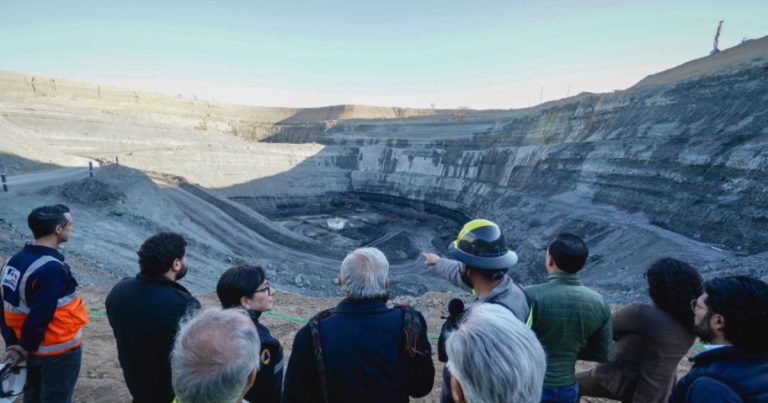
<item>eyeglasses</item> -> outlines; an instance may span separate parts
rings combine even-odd
[[[267,283],[264,288],[258,289],[253,293],[258,293],[265,292],[269,295],[273,294],[272,293],[272,290],[270,285],[271,284]]]

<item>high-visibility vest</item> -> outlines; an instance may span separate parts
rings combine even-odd
[[[37,351],[32,352],[33,355],[42,356],[48,356],[62,354],[79,346],[82,341],[82,330],[88,319],[87,311],[82,300],[73,288],[71,293],[59,297],[56,310],[44,333],[44,337]],[[4,308],[4,317],[6,325],[15,332],[17,339],[21,339],[22,327],[30,311],[27,301],[26,288],[29,277],[46,264],[52,262],[57,262],[63,266],[62,262],[52,256],[44,255],[29,265],[23,273],[17,289],[19,293],[19,306],[14,306],[3,298]],[[8,268],[3,269],[3,276]]]

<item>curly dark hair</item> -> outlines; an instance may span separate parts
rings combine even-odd
[[[695,268],[685,262],[672,258],[662,258],[653,263],[645,273],[649,288],[648,292],[654,304],[659,308],[666,312],[687,328],[692,329],[694,322],[694,315],[690,307],[690,301],[700,296],[703,292],[703,281],[701,276]]]
[[[266,277],[264,269],[260,266],[242,265],[231,267],[223,273],[218,281],[216,289],[217,295],[221,303],[222,308],[226,309],[240,306],[241,297],[246,297],[250,298],[256,292],[260,285],[266,281]]]
[[[142,273],[155,275],[164,274],[170,269],[175,259],[182,259],[185,255],[185,250],[187,243],[183,236],[179,234],[171,232],[162,232],[152,236],[144,241],[138,252],[140,270]]]
[[[710,314],[719,314],[724,317],[725,325],[723,329],[724,337],[738,348],[757,353],[768,353],[768,346],[766,342],[768,338],[768,283],[746,276],[733,276],[723,278],[717,278],[706,282],[704,287],[707,298],[703,301],[708,308]]]

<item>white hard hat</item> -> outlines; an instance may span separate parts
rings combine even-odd
[[[14,366],[7,362],[0,364],[0,403],[10,403],[15,401],[17,396],[22,394],[26,380],[27,372],[26,366],[20,365]]]

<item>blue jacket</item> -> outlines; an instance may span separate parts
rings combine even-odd
[[[29,243],[19,252],[10,259],[3,269],[2,276],[2,292],[3,306],[0,312],[0,322],[2,322],[2,334],[6,345],[20,344],[27,351],[37,351],[44,339],[49,325],[54,319],[59,304],[64,297],[76,298],[76,288],[78,284],[72,275],[70,267],[64,261],[64,256],[56,249]],[[9,315],[8,309],[20,306],[22,287],[26,297],[25,303],[29,308],[20,330],[19,338],[5,316]],[[74,319],[67,317],[68,322],[78,327],[72,331],[78,331],[86,324],[82,318]],[[45,258],[49,259],[25,278],[24,277],[29,267]],[[82,316],[86,310],[81,305]]]
[[[703,352],[691,358],[693,366],[689,373],[678,382],[669,398],[669,403],[716,403],[745,402],[768,403],[768,353],[750,353],[731,346],[727,346]]]
[[[412,358],[404,356],[401,350],[403,331],[403,312],[399,309],[388,308],[383,300],[363,300],[345,299],[337,305],[335,313],[318,324],[330,402],[337,403],[386,403],[409,402],[409,396],[420,397],[430,393],[434,380],[434,368],[432,358],[429,354]],[[283,397],[283,402],[297,402],[301,403],[322,402],[322,398],[311,333],[309,326],[303,326],[296,335],[286,373]],[[426,326],[423,317],[419,314],[424,330]],[[422,340],[427,341],[427,333],[420,335]]]

